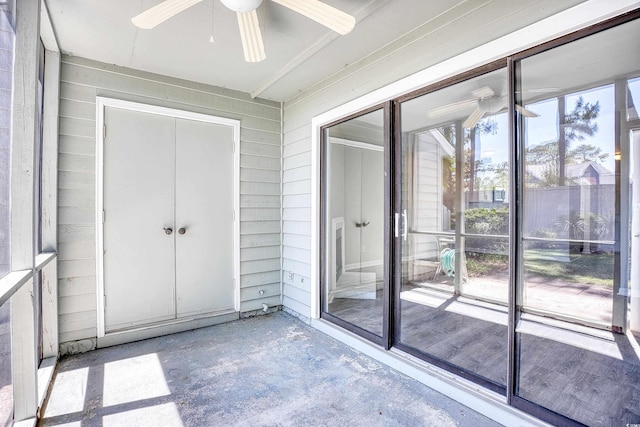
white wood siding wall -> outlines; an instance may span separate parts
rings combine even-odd
[[[385,46],[378,51],[348,66],[288,101],[284,104],[283,199],[283,302],[286,309],[306,318],[310,318],[311,286],[318,286],[310,281],[311,261],[311,239],[310,197],[311,190],[311,122],[313,117],[405,77],[552,15],[582,2],[584,0],[542,0],[534,2],[513,2],[509,0],[468,0],[436,17],[425,17],[425,25]]]
[[[240,165],[240,260],[241,312],[262,309],[262,302],[274,307],[281,304],[281,112],[279,103],[251,98],[248,94],[114,66],[74,57],[63,56],[61,70],[60,105],[58,245],[59,261],[59,319],[61,343],[96,337],[96,305],[95,214],[96,96],[104,96],[241,120]]]

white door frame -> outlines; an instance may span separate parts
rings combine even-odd
[[[96,101],[96,240],[97,322],[97,338],[105,337],[105,324],[104,249],[104,242],[103,238],[104,228],[103,216],[104,206],[103,192],[104,184],[104,148],[105,126],[104,117],[105,107],[110,107],[189,120],[229,126],[233,128],[234,174],[233,178],[234,188],[234,214],[233,221],[234,245],[233,249],[234,303],[234,312],[240,312],[240,225],[239,221],[240,157],[239,145],[240,141],[240,121],[181,110],[98,96]],[[163,323],[163,325],[188,322],[191,318],[174,320]],[[134,330],[143,330],[156,327],[155,325],[136,328]],[[106,335],[113,335],[127,333],[133,331],[129,330],[122,332],[114,332]],[[207,268],[203,264],[202,268]]]

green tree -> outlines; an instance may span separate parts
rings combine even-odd
[[[565,168],[567,161],[571,162],[577,156],[583,156],[583,160],[604,161],[609,155],[603,154],[599,148],[589,144],[583,144],[571,150],[570,144],[575,141],[582,141],[588,136],[592,136],[598,132],[598,125],[596,121],[600,111],[599,101],[592,103],[587,102],[580,96],[576,101],[574,107],[569,113],[561,114],[559,122],[560,128],[559,139],[527,148],[525,155],[527,164],[540,165],[545,165],[541,186],[547,186],[566,185]],[[565,106],[566,97],[558,97],[558,108],[559,112],[565,111]]]

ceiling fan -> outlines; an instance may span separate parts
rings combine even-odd
[[[266,58],[262,36],[256,10],[262,4],[263,0],[220,0],[224,6],[236,13],[242,42],[245,60],[249,62],[260,62]],[[321,24],[342,35],[348,34],[355,27],[355,17],[318,0],[270,0]],[[150,29],[203,0],[166,0],[136,16],[131,20],[133,24],[142,29]]]
[[[470,92],[473,98],[457,102],[433,109],[428,112],[428,117],[436,117],[462,110],[469,109],[475,107],[462,125],[465,128],[473,129],[480,120],[487,114],[495,114],[507,108],[508,98],[506,94],[501,95],[497,95],[493,89],[487,85]],[[539,117],[536,113],[526,109],[520,105],[516,104],[515,107],[518,112],[526,117]]]

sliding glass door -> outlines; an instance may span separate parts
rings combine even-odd
[[[394,347],[504,396],[505,402],[556,425],[620,425],[640,423],[640,197],[640,119],[637,108],[640,96],[640,11],[629,14],[412,92],[322,128],[321,317],[387,348]]]
[[[509,169],[509,131],[507,117],[507,74],[504,62],[501,68],[438,90],[398,103],[400,130],[398,151],[401,158],[399,220],[403,225],[399,248],[401,262],[396,291],[396,339],[399,347],[441,365],[480,379],[491,388],[506,394],[507,360],[507,308],[509,261]]]
[[[386,253],[385,247],[385,133],[384,108],[374,110],[327,128],[324,135],[323,155],[325,217],[323,223],[324,230],[323,253],[325,257],[324,280],[322,307],[323,315],[350,329],[355,330],[376,341],[381,343],[386,322],[385,294],[388,263],[384,262]]]

